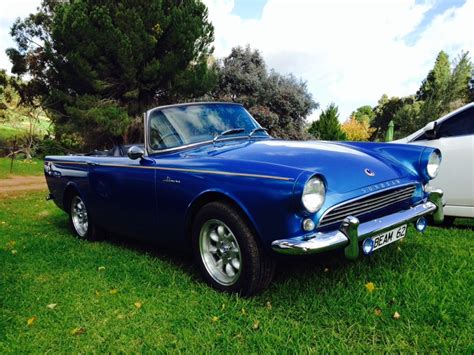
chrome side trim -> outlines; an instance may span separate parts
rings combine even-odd
[[[246,173],[242,173],[223,171],[216,171],[196,169],[177,168],[167,167],[136,165],[115,164],[105,163],[99,163],[96,165],[103,166],[124,168],[143,169],[147,169],[169,171],[176,171],[194,173],[211,174],[218,175],[233,176],[270,179],[285,181],[293,181],[293,178],[268,175]],[[49,161],[52,163],[62,164],[81,165],[86,165],[89,164],[85,162],[57,161]]]
[[[394,213],[383,217],[359,224],[359,220],[353,216],[349,216],[344,220],[339,229],[325,233],[319,232],[308,235],[287,239],[275,240],[271,245],[273,250],[282,254],[298,255],[313,254],[319,253],[343,247],[346,247],[345,253],[348,258],[352,259],[358,256],[358,243],[364,239],[376,235],[381,234],[386,231],[414,221],[423,216],[435,213],[443,207],[430,201],[413,206],[409,209]]]

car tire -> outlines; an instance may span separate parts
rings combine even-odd
[[[446,227],[452,227],[454,226],[455,218],[454,216],[444,216],[444,221],[443,219],[442,225]]]
[[[80,195],[74,193],[69,200],[69,208],[68,210],[70,227],[72,231],[77,238],[92,241],[98,241],[103,239],[104,234],[102,229],[94,224],[86,204]]]
[[[273,278],[275,267],[275,259],[262,248],[253,229],[242,214],[228,204],[221,202],[212,202],[202,207],[194,219],[192,229],[192,242],[194,256],[205,281],[215,289],[226,292],[237,293],[245,297],[254,295],[267,288]]]

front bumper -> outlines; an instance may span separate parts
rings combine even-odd
[[[359,223],[359,221],[356,217],[350,216],[346,217],[338,230],[323,233],[319,232],[294,238],[277,240],[272,243],[272,249],[278,253],[294,255],[298,255],[315,254],[343,247],[345,247],[345,255],[350,259],[354,259],[358,257],[359,253],[359,243],[366,238],[383,233],[399,226],[415,221],[422,216],[431,215],[436,223],[442,222],[444,218],[443,213],[442,191],[438,189],[429,191],[428,200],[412,207],[408,209],[363,223]]]

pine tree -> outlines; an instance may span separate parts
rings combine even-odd
[[[342,129],[338,119],[339,115],[337,106],[332,102],[321,114],[318,120],[312,123],[308,131],[312,135],[318,139],[325,140],[345,140],[346,136]]]
[[[100,143],[122,140],[131,121],[152,106],[200,96],[209,91],[214,85],[213,73],[208,70],[207,59],[212,50],[213,26],[209,21],[207,7],[199,0],[104,1],[84,0],[66,1],[44,0],[37,12],[15,23],[10,31],[18,47],[6,50],[13,64],[12,72],[20,76],[29,76],[29,80],[17,88],[24,100],[40,102],[52,117],[56,131],[56,137],[66,134],[79,135],[87,147],[96,146]]]

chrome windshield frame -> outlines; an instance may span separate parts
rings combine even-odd
[[[150,145],[150,117],[154,112],[169,108],[202,105],[216,105],[221,104],[239,106],[246,110],[256,127],[261,127],[259,123],[255,119],[244,107],[243,104],[231,102],[192,102],[188,103],[184,103],[169,105],[160,106],[149,110],[145,113],[145,133],[144,137],[145,143],[145,155],[148,156],[152,154],[158,154],[172,152],[208,144],[213,144],[213,139],[181,145],[174,147],[155,150]],[[249,139],[248,135],[238,135],[219,139],[218,142],[223,142],[231,140],[242,139],[248,140]],[[273,139],[267,132],[267,137],[252,136],[252,138],[258,138]]]

